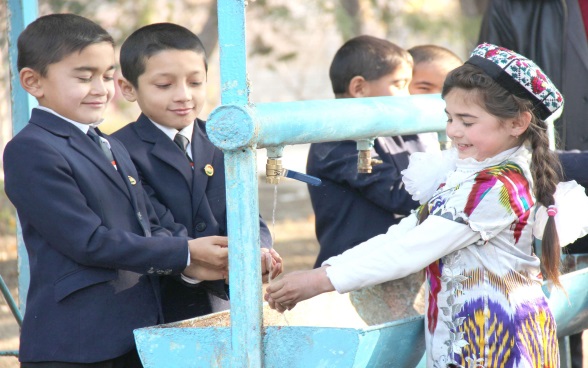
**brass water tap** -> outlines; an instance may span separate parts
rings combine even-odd
[[[266,182],[270,184],[279,184],[281,177],[286,177],[297,180],[301,181],[310,185],[319,186],[323,183],[320,179],[309,175],[291,170],[285,169],[282,167],[281,158],[270,158],[268,157],[266,165]]]
[[[381,164],[383,162],[378,159],[372,159],[371,154],[371,150],[373,146],[374,139],[363,139],[357,141],[358,156],[358,160],[357,167],[358,173],[371,173],[373,165]]]
[[[279,184],[281,176],[282,171],[282,167],[281,158],[272,158],[268,157],[266,164],[266,182],[270,184]]]

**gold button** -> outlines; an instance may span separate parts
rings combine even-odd
[[[213,176],[214,172],[214,169],[212,165],[211,164],[207,164],[204,168],[204,170],[207,176]]]

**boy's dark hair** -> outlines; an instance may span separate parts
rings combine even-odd
[[[463,60],[453,52],[448,49],[441,46],[435,45],[418,45],[407,50],[411,55],[413,59],[415,65],[424,62],[443,61],[454,62],[459,65],[463,64]]]
[[[208,67],[206,57],[206,53],[203,45],[199,38],[192,32],[186,28],[176,24],[170,23],[157,23],[142,27],[131,34],[124,42],[121,48],[120,55],[121,72],[124,78],[128,81],[136,88],[138,87],[138,79],[145,71],[146,61],[152,56],[164,50],[184,50],[193,51],[199,54],[203,55],[206,72]]]
[[[45,76],[49,65],[56,63],[74,52],[80,52],[88,46],[103,42],[109,42],[114,48],[114,41],[110,34],[99,25],[86,18],[72,14],[52,14],[40,17],[28,25],[18,38],[17,44],[18,52],[17,67],[19,71],[26,67],[30,68]]]
[[[350,82],[355,76],[361,76],[368,81],[373,81],[393,72],[397,68],[404,63],[413,65],[412,57],[408,52],[395,44],[386,40],[366,35],[362,35],[351,39],[341,46],[335,55],[330,67],[329,74],[333,91],[336,95],[346,93]]]

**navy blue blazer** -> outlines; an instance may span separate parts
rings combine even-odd
[[[328,142],[311,144],[307,162],[307,173],[322,180],[322,186],[308,186],[311,201],[315,216],[315,232],[321,248],[314,267],[319,267],[326,259],[339,254],[370,238],[386,232],[390,226],[397,223],[419,205],[405,190],[401,178],[401,171],[408,167],[408,158],[411,153],[424,151],[424,147],[416,135],[375,138],[372,156],[384,162],[373,166],[371,174],[358,174],[357,169],[358,152],[355,141]]]
[[[145,115],[141,114],[136,122],[129,124],[113,134],[117,138],[125,145],[130,154],[162,225],[169,228],[179,223],[188,230],[188,236],[195,238],[217,235],[226,236],[227,232],[224,157],[223,153],[210,142],[205,131],[205,122],[197,119],[195,123],[191,143],[192,155],[194,162],[194,169],[192,170],[186,157],[172,140],[153,124]],[[169,322],[190,318],[211,312],[207,295],[199,292],[198,288],[205,288],[219,297],[228,298],[223,280],[202,282],[196,289],[192,286],[186,285],[176,278],[164,277],[162,281],[163,304],[165,320]],[[262,246],[271,246],[271,235],[264,221],[260,217],[260,238]],[[206,165],[211,165],[214,170],[213,176],[208,176],[204,169]]]
[[[47,361],[78,362],[95,362],[109,359],[125,354],[134,347],[133,329],[153,325],[161,321],[158,279],[152,275],[180,273],[186,266],[188,254],[187,238],[174,237],[166,230],[158,226],[157,218],[139,181],[139,177],[125,148],[116,139],[108,138],[119,171],[114,169],[98,146],[76,126],[46,111],[34,108],[29,124],[8,143],[4,152],[5,191],[17,210],[30,263],[31,278],[20,342],[20,360],[24,362]]]

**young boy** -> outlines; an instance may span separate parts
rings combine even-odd
[[[176,24],[160,23],[142,27],[129,36],[121,48],[120,59],[123,78],[118,81],[122,93],[128,101],[137,102],[142,111],[137,121],[126,126],[112,135],[121,140],[128,150],[157,213],[186,228],[190,237],[201,238],[213,235],[227,235],[225,185],[223,153],[210,142],[205,131],[205,122],[197,118],[206,100],[207,64],[205,51],[199,38],[189,30]],[[170,322],[189,318],[228,308],[224,280],[191,284],[178,279],[166,278],[162,285],[162,297],[165,321]],[[260,218],[261,246],[271,248],[272,240],[268,228]],[[281,272],[281,260],[275,251],[271,250],[274,259],[273,278]],[[262,252],[269,252],[263,247]]]
[[[408,154],[424,150],[417,135],[375,138],[372,157],[382,160],[382,164],[374,165],[371,174],[358,174],[357,169],[358,152],[355,141],[332,142],[312,144],[308,155],[307,174],[321,178],[323,186],[308,187],[316,219],[316,234],[320,244],[320,251],[314,267],[319,267],[323,261],[348,249],[378,234],[385,233],[389,226],[396,223],[418,205],[402,187],[400,171],[408,167]],[[359,36],[348,41],[336,52],[329,73],[335,98],[351,98],[408,95],[408,88],[412,75],[412,59],[408,52],[388,41],[370,36]]]
[[[409,91],[411,95],[441,93],[445,78],[450,71],[462,65],[462,60],[454,53],[448,49],[435,45],[418,45],[407,50],[411,54],[414,63],[412,79],[409,85]]]
[[[408,51],[412,56],[414,64],[411,83],[409,85],[409,91],[411,95],[441,93],[444,81],[449,72],[463,64],[462,60],[453,52],[443,47],[435,45],[421,45],[410,48]],[[439,138],[436,132],[418,134],[426,148],[426,150],[439,148]]]
[[[374,236],[385,233],[390,226],[397,223],[419,205],[405,190],[401,178],[401,171],[407,168],[409,154],[424,151],[425,147],[418,135],[391,136],[375,138],[371,156],[383,162],[373,166],[371,174],[360,174],[357,169],[358,153],[355,141],[331,142],[312,144],[308,155],[307,173],[320,178],[324,185],[317,187],[308,187],[315,216],[316,235],[321,248],[314,267],[320,267],[324,260],[341,253]],[[335,98],[351,98],[407,95],[412,75],[413,58],[407,51],[388,41],[370,36],[360,36],[347,41],[335,54],[329,73]],[[420,277],[410,277],[395,282],[394,294],[401,301],[392,315],[386,314],[385,320],[417,314],[405,300],[412,300],[422,284]],[[361,291],[351,295],[351,300],[361,317],[369,324],[375,323],[372,313],[368,312],[373,301],[372,297],[355,298]]]
[[[102,27],[82,17],[70,14],[54,14],[39,18],[28,26],[18,38],[18,66],[22,87],[38,100],[39,107],[33,109],[29,124],[9,142],[4,153],[5,191],[17,210],[30,262],[30,284],[20,343],[20,359],[23,367],[141,367],[134,345],[133,329],[161,323],[161,313],[158,275],[181,274],[206,280],[222,278],[227,272],[227,238],[216,237],[208,245],[198,239],[189,241],[187,237],[172,237],[169,231],[161,228],[127,151],[118,140],[102,135],[96,127],[102,120],[103,113],[114,92],[114,41]],[[204,245],[216,250],[206,265],[193,258]]]

